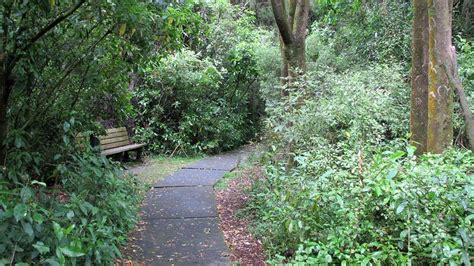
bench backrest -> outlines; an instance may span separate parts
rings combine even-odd
[[[108,129],[106,131],[106,135],[105,135],[99,137],[101,150],[106,150],[124,146],[131,144],[128,134],[127,130],[124,126],[120,128],[116,128]]]

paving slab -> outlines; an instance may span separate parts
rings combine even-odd
[[[219,228],[217,218],[193,218],[191,219],[177,219],[151,220],[145,221],[138,230],[135,230],[131,237],[131,241],[124,253],[124,257],[133,258],[134,261],[143,262],[148,265],[231,265],[228,251],[221,232]]]
[[[203,186],[201,187],[176,187],[154,188],[148,192],[143,204],[141,211],[141,215],[142,219],[158,219],[181,218],[213,217],[217,217],[217,210],[213,187]]]
[[[155,188],[164,187],[190,186],[212,186],[216,184],[226,173],[226,171],[218,170],[192,169],[181,169],[163,180],[159,182],[154,185]]]
[[[237,153],[234,153],[230,154],[226,154],[217,156],[213,156],[193,163],[182,168],[185,169],[206,169],[219,170],[230,171],[234,169],[238,164],[240,159],[240,155]]]
[[[199,161],[187,166],[154,185],[153,189],[148,192],[141,209],[141,223],[131,234],[129,243],[122,251],[124,257],[146,265],[231,265],[228,250],[218,223],[218,216],[213,186],[225,173],[234,169],[245,154],[244,150],[211,157]]]

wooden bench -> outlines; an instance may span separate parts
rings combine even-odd
[[[127,130],[124,126],[120,128],[114,128],[105,130],[107,135],[99,136],[99,143],[102,155],[108,156],[115,155],[120,155],[120,159],[128,159],[128,151],[136,151],[137,153],[136,159],[141,160],[143,148],[147,144],[133,144],[130,140]]]

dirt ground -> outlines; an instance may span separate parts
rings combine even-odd
[[[235,176],[230,180],[226,181],[227,183],[225,187],[216,191],[217,206],[221,222],[220,226],[224,234],[225,240],[230,250],[232,261],[241,265],[266,265],[266,257],[261,242],[252,235],[248,229],[250,223],[250,219],[243,217],[236,217],[236,213],[244,207],[249,198],[245,192],[251,187],[253,179],[261,176],[261,169],[257,167],[244,170],[240,173],[234,173]]]

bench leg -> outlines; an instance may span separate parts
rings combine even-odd
[[[136,160],[138,161],[142,161],[142,158],[143,148],[139,148],[137,151],[137,153]]]
[[[112,155],[112,158],[115,158],[113,159],[119,162],[122,162],[123,160],[123,153],[119,153]]]
[[[130,152],[126,151],[122,154],[124,155],[123,158],[123,162],[127,162],[130,161],[129,153]]]

